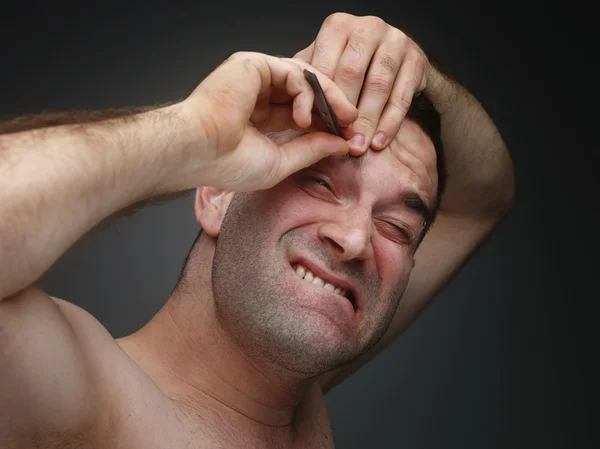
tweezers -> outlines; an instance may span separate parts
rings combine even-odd
[[[315,97],[315,104],[330,133],[334,134],[342,138],[342,135],[340,127],[336,117],[329,103],[326,98],[323,90],[316,75],[308,69],[304,69],[304,75],[314,91]]]

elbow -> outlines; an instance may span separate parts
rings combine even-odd
[[[506,155],[504,164],[502,164],[504,168],[502,171],[502,183],[503,187],[501,190],[502,192],[500,204],[503,215],[509,212],[512,208],[515,202],[516,188],[516,184],[514,164],[507,150],[505,154]]]
[[[473,176],[465,180],[458,177],[448,176],[448,183],[442,195],[440,206],[440,212],[450,215],[476,217],[488,221],[497,222],[512,210],[515,200],[515,178],[511,163],[500,168],[488,165],[486,169],[481,169],[474,171]]]
[[[490,184],[493,188],[488,190],[488,205],[486,207],[488,214],[495,216],[499,220],[501,219],[511,211],[515,203],[516,189],[516,184],[514,170],[512,162],[510,160],[504,165],[504,169],[497,171],[494,182]]]

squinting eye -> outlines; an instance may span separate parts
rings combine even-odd
[[[328,183],[325,181],[319,178],[313,177],[309,177],[310,180],[331,191],[332,190]]]
[[[400,235],[402,236],[402,238],[407,240],[411,238],[410,237],[409,232],[402,228],[398,226],[391,224],[392,227],[395,228],[396,232]]]
[[[381,223],[384,225],[385,230],[387,227],[388,232],[393,234],[396,236],[391,240],[399,240],[399,244],[400,243],[406,244],[412,242],[412,233],[409,231],[399,226],[389,222],[382,221]]]

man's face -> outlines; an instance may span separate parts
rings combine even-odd
[[[425,217],[420,209],[419,199],[431,208],[436,198],[437,178],[434,146],[415,123],[407,119],[396,139],[382,152],[369,151],[360,158],[333,156],[296,173],[269,190],[235,194],[223,219],[215,250],[212,279],[217,314],[221,324],[248,353],[259,353],[289,370],[315,375],[331,370],[358,357],[379,341],[389,326],[408,281],[414,261],[414,251],[422,231]]]

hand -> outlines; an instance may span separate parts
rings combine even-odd
[[[207,141],[203,153],[203,183],[207,184],[205,173],[210,185],[233,191],[245,191],[265,189],[273,186],[294,172],[313,164],[326,156],[346,154],[349,150],[347,142],[342,138],[323,132],[312,132],[280,145],[262,133],[292,129],[311,130],[314,93],[305,78],[301,67],[304,63],[258,53],[240,52],[231,56],[205,79],[184,102],[187,116],[192,123],[200,122],[203,135]],[[344,94],[334,82],[311,68],[317,75],[330,103],[342,126],[348,127],[358,116],[357,108],[347,100]]]
[[[355,134],[350,142],[351,154],[360,155],[370,147],[376,150],[384,149],[396,135],[412,101],[414,95],[425,89],[429,65],[427,57],[417,44],[398,29],[373,16],[359,17],[343,13],[335,13],[326,18],[315,40],[306,48],[297,53],[294,57],[305,61],[330,78],[339,86],[352,104],[358,105],[359,117],[352,126]],[[364,138],[361,144],[360,135]]]

